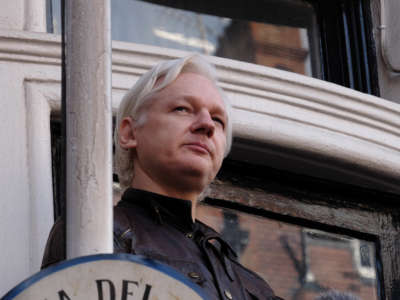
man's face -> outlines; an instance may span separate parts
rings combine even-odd
[[[145,123],[134,128],[134,136],[136,140],[134,162],[135,176],[142,172],[158,184],[174,185],[183,189],[195,189],[201,191],[213,180],[221,166],[226,145],[226,129],[227,117],[225,107],[219,92],[208,78],[194,73],[183,73],[170,85],[153,95],[150,104],[145,110]]]

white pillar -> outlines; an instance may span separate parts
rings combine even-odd
[[[51,150],[50,120],[51,108],[51,101],[42,92],[37,83],[29,82],[25,82],[25,88],[27,119],[28,157],[28,168],[30,195],[30,201],[29,205],[30,209],[29,243],[30,265],[29,270],[31,275],[36,273],[40,268],[47,239],[51,227],[54,222],[53,209],[53,191],[52,187]],[[46,89],[50,90],[50,87],[46,85]]]
[[[80,256],[99,253],[109,253],[113,251],[112,228],[112,144],[111,133],[112,129],[111,88],[111,59],[110,0],[87,1],[75,0],[66,0],[66,7],[66,94],[67,150],[66,159],[67,233],[67,259]]]
[[[24,8],[25,12],[25,19],[24,30],[29,31],[42,32],[46,32],[46,0],[25,0],[25,4]]]

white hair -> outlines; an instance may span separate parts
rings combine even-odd
[[[132,150],[127,150],[122,148],[119,143],[119,130],[122,120],[126,117],[130,117],[138,123],[145,123],[145,109],[153,95],[173,82],[181,73],[195,73],[204,76],[213,82],[213,83],[218,90],[224,103],[227,116],[226,131],[226,146],[224,156],[225,157],[229,154],[232,142],[232,128],[231,105],[222,89],[218,87],[215,68],[202,56],[198,54],[192,54],[182,58],[162,62],[156,65],[150,70],[141,76],[135,84],[124,96],[119,106],[116,119],[116,125],[114,133],[115,153],[115,169],[118,175],[119,181],[122,188],[128,187],[132,184],[133,178],[133,167]],[[160,101],[160,98],[155,101]]]

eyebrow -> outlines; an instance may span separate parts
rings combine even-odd
[[[228,116],[225,108],[225,104],[221,98],[221,103],[219,104],[214,103],[212,109],[217,111],[215,113],[223,115],[226,120]],[[198,98],[198,97],[191,95],[185,94],[181,94],[177,100],[182,98],[183,99],[189,102],[195,102]]]

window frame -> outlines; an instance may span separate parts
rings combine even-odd
[[[372,29],[373,28],[371,12],[371,0],[335,0],[331,1],[311,0],[307,0],[314,6],[318,19],[318,23],[320,38],[321,71],[322,75],[321,79],[360,91],[365,93],[374,95],[379,97],[379,82],[377,68],[377,61],[375,45]]]
[[[275,220],[305,227],[348,236],[374,243],[376,251],[375,256],[376,266],[378,299],[385,299],[394,300],[400,298],[400,292],[398,288],[400,280],[400,245],[397,241],[400,237],[400,213],[397,195],[355,186],[347,184],[343,184],[265,167],[232,160],[226,160],[215,182],[211,184],[209,197],[204,200],[205,204],[239,211]]]

